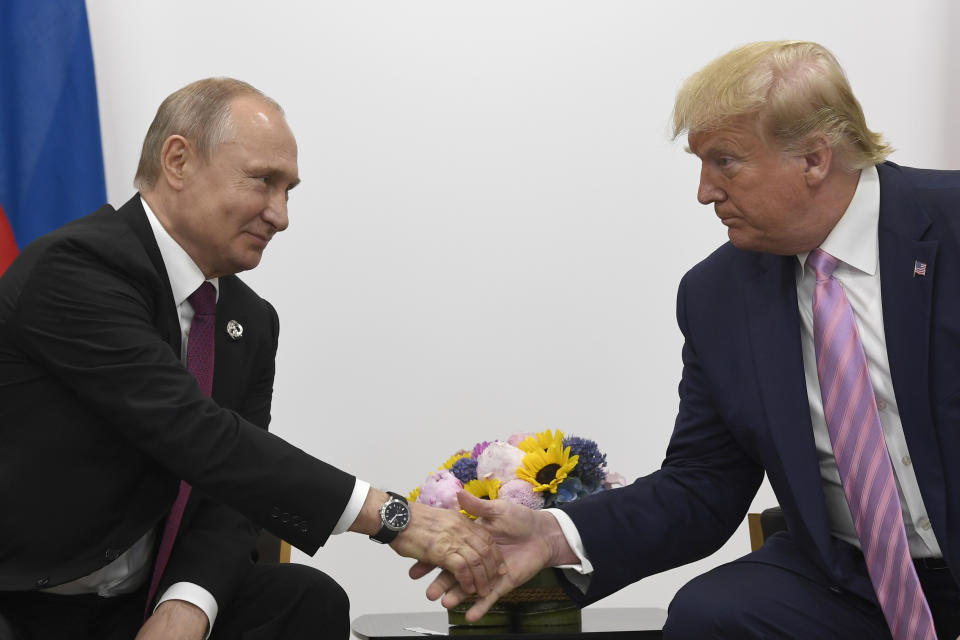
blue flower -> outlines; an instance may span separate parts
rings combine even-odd
[[[575,501],[583,495],[583,487],[579,478],[572,476],[568,476],[558,487],[555,502],[557,504],[562,504]]]
[[[477,479],[477,460],[470,457],[465,457],[458,460],[452,465],[451,470],[455,477],[465,484],[473,480]]]
[[[571,455],[579,456],[578,463],[571,475],[579,477],[588,493],[594,493],[597,487],[601,487],[606,473],[606,454],[601,454],[597,444],[591,440],[574,436],[564,438],[563,446],[571,449]]]

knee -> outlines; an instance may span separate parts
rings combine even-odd
[[[311,587],[308,591],[308,598],[320,607],[320,602],[324,608],[332,614],[339,614],[349,626],[349,598],[342,586],[327,574],[315,570]]]
[[[298,565],[301,566],[299,579],[301,586],[301,610],[314,611],[317,615],[321,615],[329,621],[335,620],[349,627],[349,599],[347,594],[338,582],[323,572],[303,565]]]
[[[693,579],[678,591],[668,608],[668,616],[663,630],[665,639],[674,640],[701,640],[705,638],[742,637],[737,635],[744,618],[740,603],[733,593],[736,589],[733,585],[716,585],[708,573]]]
[[[334,638],[339,640],[350,637],[349,598],[344,590],[332,577],[307,565],[283,565],[287,590],[292,595],[286,617],[287,621],[283,638],[304,638],[319,639]]]

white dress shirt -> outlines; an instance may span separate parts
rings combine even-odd
[[[887,353],[883,323],[879,263],[878,234],[880,195],[879,177],[875,166],[862,170],[855,194],[845,213],[821,245],[823,250],[841,261],[833,274],[843,289],[852,307],[866,355],[869,374],[876,396],[881,423],[899,490],[907,537],[912,557],[941,557],[942,553],[924,507],[898,410]],[[823,412],[816,362],[813,333],[812,299],[815,282],[813,268],[805,269],[807,254],[797,255],[796,279],[805,380],[831,534],[860,548],[860,543],[843,490]],[[548,510],[556,517],[571,548],[582,561],[582,565],[564,567],[567,578],[585,592],[592,569],[576,527],[568,515],[560,511]]]
[[[843,289],[851,305],[866,355],[869,375],[876,397],[882,427],[897,483],[910,550],[913,558],[942,556],[922,500],[911,457],[909,453],[894,391],[888,358],[883,323],[879,264],[878,231],[880,199],[880,184],[876,168],[871,167],[862,171],[855,195],[843,216],[821,245],[821,249],[841,261],[833,275]],[[806,385],[823,487],[832,535],[858,547],[860,543],[843,490],[823,412],[814,345],[812,303],[816,277],[812,268],[805,268],[807,254],[798,255],[796,273],[798,304],[801,321],[801,337]]]

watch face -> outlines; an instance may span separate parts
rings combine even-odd
[[[402,502],[394,500],[384,505],[383,509],[382,518],[385,525],[390,529],[398,531],[404,529],[410,521],[410,514],[408,506]]]

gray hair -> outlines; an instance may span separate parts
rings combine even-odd
[[[215,77],[196,81],[180,89],[169,96],[161,103],[145,137],[134,183],[139,190],[145,190],[154,186],[161,172],[161,152],[165,141],[172,135],[180,135],[193,144],[202,158],[209,161],[217,147],[232,135],[231,103],[241,96],[252,96],[262,100],[283,114],[283,110],[279,104],[248,83],[228,77]]]

